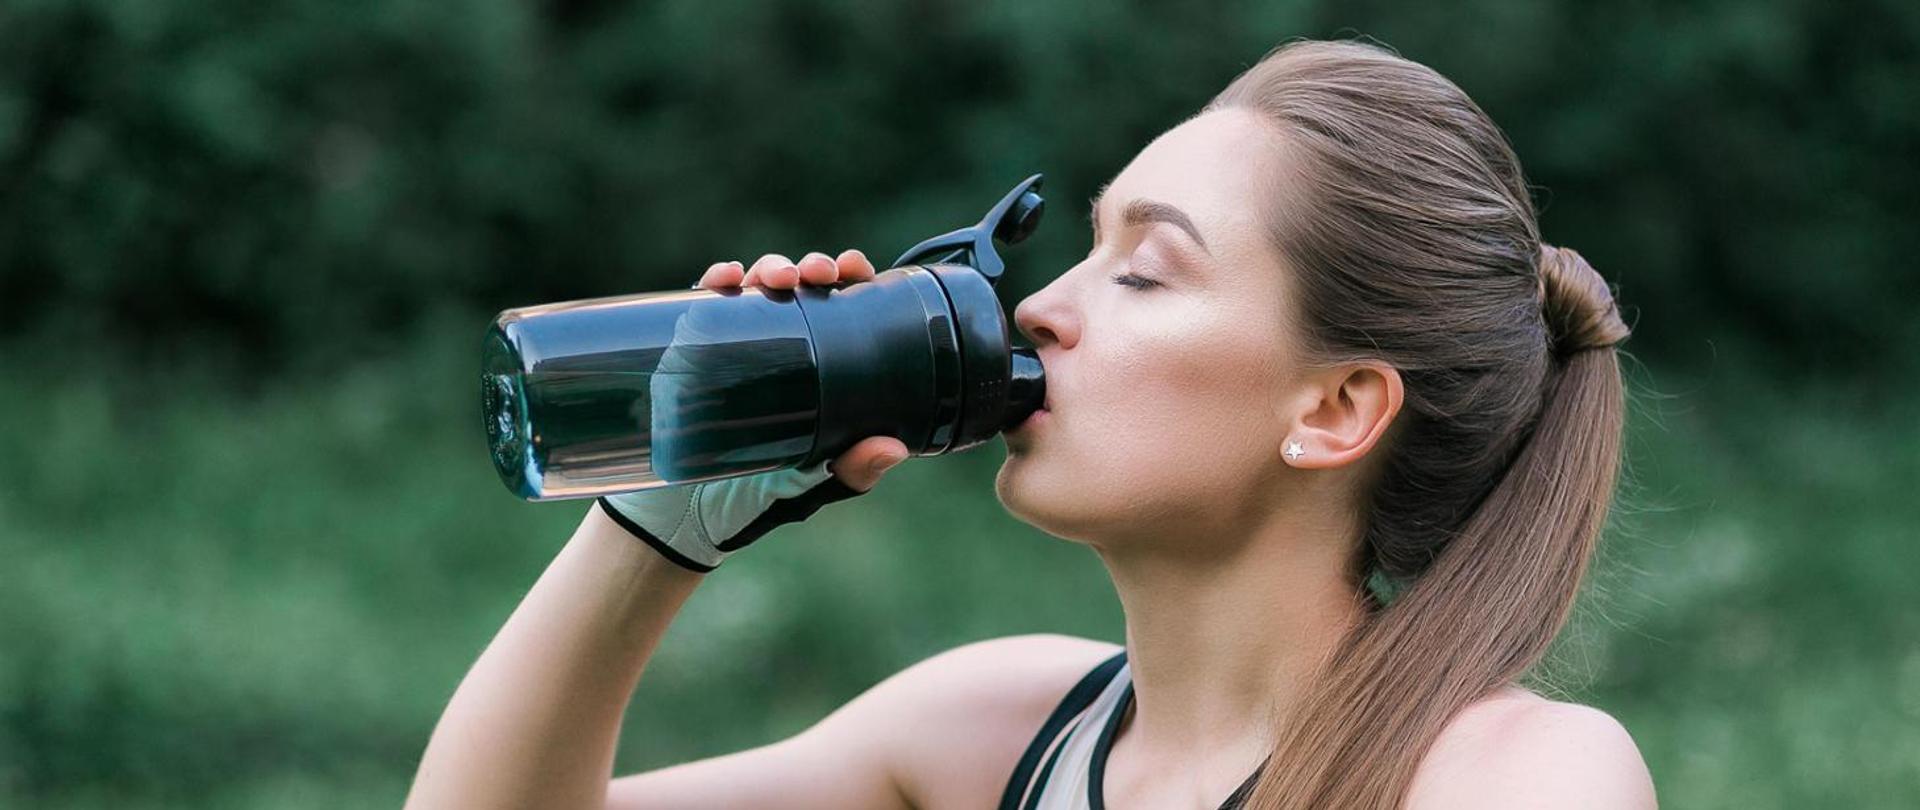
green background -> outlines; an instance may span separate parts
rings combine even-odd
[[[1086,197],[1142,147],[1284,38],[1372,37],[1456,80],[1507,130],[1537,188],[1546,240],[1579,249],[1615,286],[1635,333],[1624,364],[1634,396],[1623,485],[1590,587],[1549,668],[1566,698],[1602,706],[1634,732],[1667,807],[1910,807],[1920,802],[1920,546],[1920,408],[1915,405],[1920,197],[1920,6],[1907,2],[1510,3],[1506,2],[977,3],[226,0],[0,1],[0,552],[0,804],[43,808],[398,806],[432,726],[461,676],[567,537],[585,504],[517,502],[487,465],[477,407],[478,336],[493,313],[510,306],[689,285],[712,260],[859,247],[883,262],[921,237],[965,223],[1020,177],[1045,171],[1052,211],[1034,239],[1010,254],[1009,302],[1038,288],[1086,251]],[[901,467],[857,507],[832,508],[741,555],[700,589],[663,642],[626,718],[620,773],[736,750],[796,733],[881,677],[971,639],[1047,630],[1120,640],[1122,616],[1097,557],[1010,518],[992,496],[999,442]]]

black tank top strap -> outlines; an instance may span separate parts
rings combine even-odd
[[[1129,682],[1126,686],[1118,706],[1108,717],[1092,754],[1088,784],[1090,810],[1106,810],[1104,799],[1104,777],[1106,761],[1110,752],[1114,736],[1126,713],[1134,693],[1133,683]],[[1251,774],[1224,799],[1219,810],[1241,810],[1268,761],[1264,761]],[[1040,784],[1045,784],[1046,776],[1043,772]]]
[[[1255,784],[1271,758],[1270,757],[1259,766],[1224,800],[1220,810],[1239,810],[1243,807]]]
[[[1087,708],[1098,696],[1126,660],[1126,651],[1122,649],[1095,667],[1072,688],[1055,708],[1027,748],[1006,786],[999,806],[1000,810],[1019,810],[1019,802],[1033,780],[1034,772],[1048,748],[1073,718]]]

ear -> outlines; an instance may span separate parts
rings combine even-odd
[[[1403,402],[1403,383],[1397,370],[1385,363],[1347,364],[1306,376],[1287,415],[1287,432],[1282,438],[1281,451],[1288,465],[1303,469],[1331,469],[1354,463],[1365,457],[1390,427]]]

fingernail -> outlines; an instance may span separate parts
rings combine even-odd
[[[870,469],[873,475],[881,475],[904,460],[906,456],[887,456],[874,461]]]

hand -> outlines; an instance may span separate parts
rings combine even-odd
[[[862,251],[848,248],[833,259],[823,253],[809,252],[797,264],[781,254],[764,254],[748,268],[738,261],[717,262],[708,268],[698,283],[699,288],[716,289],[757,285],[773,289],[793,289],[801,283],[823,286],[840,282],[855,283],[872,280],[876,273],[874,266]],[[903,458],[910,454],[904,443],[891,437],[869,437],[856,444],[830,463],[829,468],[844,483],[863,492],[875,485],[880,477],[878,473],[869,473],[874,462],[883,458]]]
[[[703,573],[713,570],[721,561],[779,525],[804,520],[823,505],[868,493],[888,468],[910,456],[907,446],[896,437],[876,436],[862,440],[832,460],[810,469],[790,469],[688,485],[676,485],[603,497],[599,504],[611,519],[679,565]],[[777,289],[792,289],[802,283],[819,286],[872,280],[876,270],[862,252],[849,249],[832,258],[817,252],[808,254],[797,264],[779,254],[765,254],[748,269],[738,261],[718,262],[708,268],[695,288],[716,289],[756,285]]]

